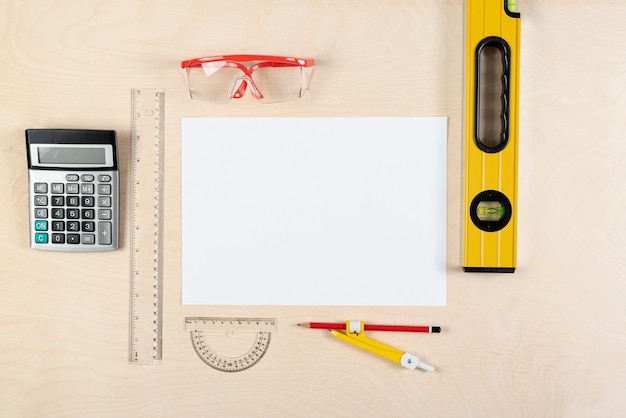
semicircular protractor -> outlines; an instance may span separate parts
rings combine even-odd
[[[192,344],[197,354],[206,364],[215,369],[226,372],[233,372],[245,370],[257,363],[264,355],[268,348],[272,332],[277,332],[277,319],[261,318],[229,318],[187,317],[185,321],[185,330],[190,332]]]

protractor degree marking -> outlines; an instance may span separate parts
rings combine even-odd
[[[257,363],[263,357],[269,346],[271,334],[270,332],[260,332],[256,333],[256,338],[250,349],[245,353],[239,356],[229,357],[221,355],[212,349],[206,338],[206,332],[195,330],[191,332],[191,338],[192,344],[197,354],[206,364],[215,369],[226,372],[232,372],[245,370]]]

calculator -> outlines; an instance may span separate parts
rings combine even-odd
[[[30,246],[35,249],[61,251],[106,251],[118,249],[119,213],[119,183],[116,132],[111,130],[47,129],[28,129],[25,130],[29,176]]]

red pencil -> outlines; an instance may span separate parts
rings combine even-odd
[[[395,325],[384,325],[364,324],[364,330],[379,331],[413,332],[437,333],[441,333],[441,327],[437,326],[417,326]],[[309,323],[299,323],[298,326],[299,326],[317,329],[325,329],[346,330],[346,324],[342,323],[309,322],[307,322]]]

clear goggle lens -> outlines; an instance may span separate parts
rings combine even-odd
[[[225,61],[203,63],[201,67],[194,67],[186,69],[188,87],[190,95],[194,99],[206,100],[219,103],[227,102],[233,98],[241,98],[247,90],[262,103],[276,103],[300,98],[308,89],[310,76],[312,72],[312,67],[292,66],[288,65],[260,66],[252,71],[252,79],[239,68]]]

